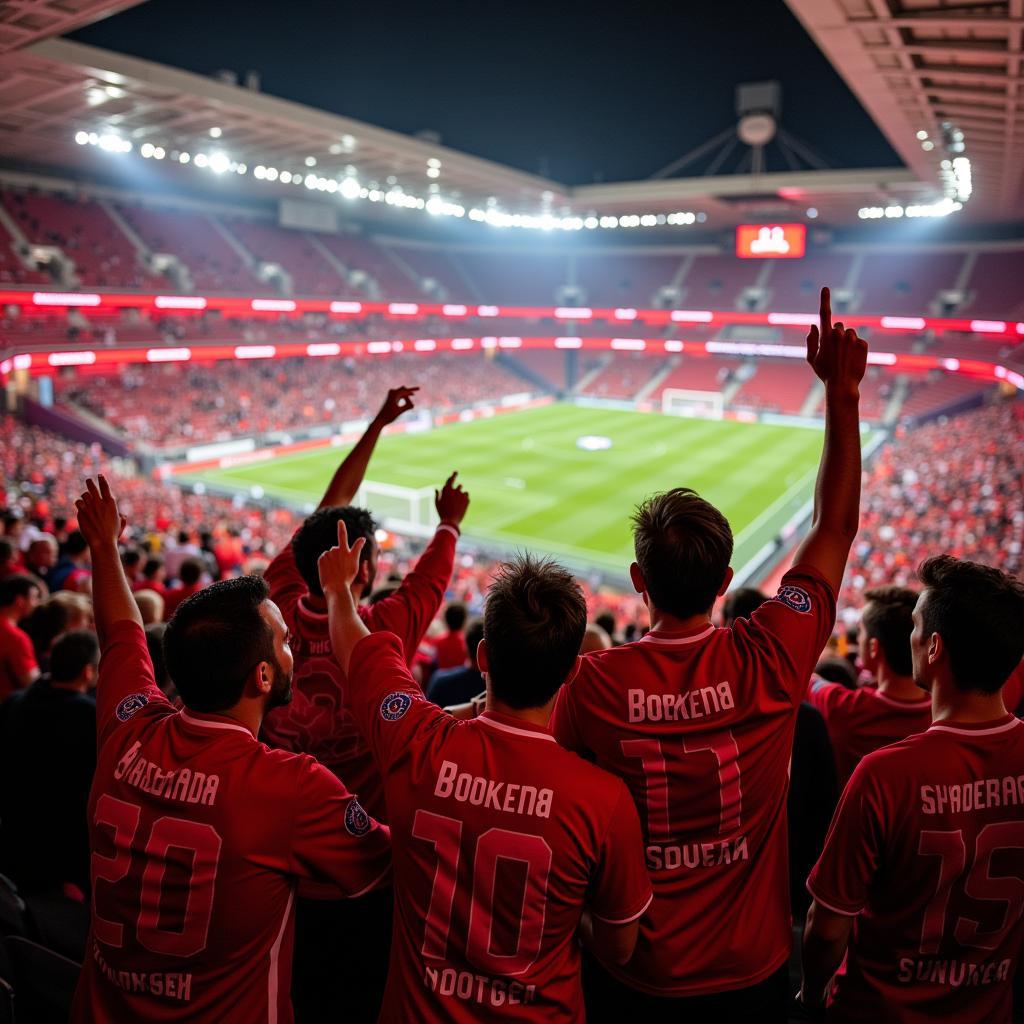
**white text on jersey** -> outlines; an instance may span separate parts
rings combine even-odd
[[[726,681],[715,686],[705,687],[683,693],[661,693],[647,694],[643,689],[629,689],[628,694],[628,719],[630,723],[649,721],[670,721],[698,719],[733,708],[735,704],[730,684]]]
[[[551,789],[491,780],[460,771],[458,765],[450,761],[443,761],[435,786],[434,795],[440,798],[452,798],[459,802],[467,803],[509,813],[527,814],[546,818],[550,816],[553,793]]]
[[[211,806],[215,803],[219,786],[219,776],[191,770],[186,768],[165,771],[155,764],[139,756],[141,743],[136,741],[121,758],[114,773],[115,777],[149,794],[192,804],[200,804]]]
[[[1001,778],[990,778],[949,785],[922,785],[920,789],[922,814],[962,813],[992,807],[1024,805],[1024,776],[1008,776]]]

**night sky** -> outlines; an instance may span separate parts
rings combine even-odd
[[[204,74],[223,68],[260,71],[263,92],[407,133],[427,129],[439,132],[445,145],[572,184],[645,178],[734,122],[734,86],[742,82],[777,78],[783,85],[783,127],[807,143],[832,167],[896,166],[901,162],[782,0],[636,0],[611,8],[577,2],[462,3],[395,0],[389,3],[311,2],[267,3],[256,0],[153,0],[72,34],[73,39]]]

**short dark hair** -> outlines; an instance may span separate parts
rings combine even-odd
[[[199,581],[202,575],[204,568],[203,564],[198,558],[188,558],[181,562],[179,570],[179,578],[183,584],[191,585]]]
[[[496,697],[515,709],[542,707],[554,696],[570,672],[580,649],[587,621],[585,600],[578,584],[570,573],[555,562],[525,554],[499,566],[488,593],[484,614],[484,627],[491,687]]]
[[[38,605],[21,623],[20,627],[31,639],[37,660],[45,659],[51,650],[56,639],[64,633],[70,617],[69,609],[59,601],[51,597]]]
[[[727,573],[733,550],[733,536],[728,522],[720,511],[689,488],[675,488],[669,491],[653,495],[636,508],[632,517],[636,558],[651,601],[656,608],[680,619],[710,610]]]
[[[594,622],[602,628],[608,634],[610,638],[614,638],[616,631],[616,620],[614,614],[609,611],[604,611],[595,616]]]
[[[75,530],[70,533],[67,538],[65,544],[65,553],[69,555],[79,555],[85,552],[88,548],[88,543],[81,531]]]
[[[157,556],[151,556],[146,561],[143,570],[143,575],[149,577],[155,574],[159,569],[163,567],[164,563],[163,559]]]
[[[14,546],[7,537],[0,537],[0,561],[8,561],[13,559],[15,551]]]
[[[737,618],[748,618],[769,599],[763,592],[755,588],[747,587],[742,587],[731,591],[726,595],[722,609],[723,619],[726,626],[731,625]]]
[[[815,667],[814,672],[823,679],[830,682],[837,683],[850,690],[857,690],[857,673],[854,667],[848,659],[843,657],[833,655],[822,658]]]
[[[39,583],[35,577],[24,573],[16,573],[7,576],[0,580],[0,607],[10,607],[19,598],[28,597],[33,589],[40,590]]]
[[[865,592],[866,604],[861,616],[861,622],[867,637],[877,639],[890,668],[901,676],[912,676],[913,666],[910,637],[913,630],[912,614],[919,594],[910,588],[891,585],[871,589]]]
[[[74,630],[61,634],[56,640],[50,653],[50,677],[56,683],[74,682],[88,665],[97,665],[101,654],[96,634],[89,630]]]
[[[372,606],[386,599],[399,591],[401,584],[390,582],[382,586],[374,589],[367,600],[368,605]]]
[[[123,551],[121,558],[123,566],[127,567],[139,564],[142,560],[142,553],[137,549],[133,548],[129,548]]]
[[[276,663],[272,630],[260,613],[260,606],[269,598],[269,587],[261,577],[243,576],[214,583],[184,600],[174,612],[164,636],[164,651],[168,673],[186,707],[203,712],[218,712],[234,706],[241,697],[246,681],[260,662]]]
[[[450,632],[456,632],[463,629],[465,625],[468,613],[465,605],[460,602],[452,602],[445,608],[444,615],[445,622]]]
[[[995,568],[957,559],[949,555],[941,555],[925,560],[916,572],[928,594],[921,607],[922,628],[925,636],[938,633],[948,654],[955,684],[959,689],[993,694],[999,691],[1024,656],[1024,582]]]
[[[366,540],[361,556],[361,563],[369,559],[377,525],[369,510],[353,506],[334,506],[319,509],[306,518],[292,540],[292,548],[297,568],[311,594],[322,597],[317,561],[324,552],[337,545],[337,525],[340,520],[345,522],[349,545],[359,538]]]
[[[473,666],[477,667],[477,649],[481,640],[484,638],[484,623],[482,618],[474,617],[467,624],[464,636],[467,647],[468,656]]]

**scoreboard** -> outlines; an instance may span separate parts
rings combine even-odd
[[[741,258],[766,259],[784,258],[789,259],[802,258],[806,251],[806,225],[797,223],[785,224],[747,224],[739,225],[736,230],[736,255]]]

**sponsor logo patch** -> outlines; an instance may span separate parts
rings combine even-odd
[[[148,697],[144,694],[138,693],[127,696],[118,704],[115,712],[118,719],[123,722],[127,722],[132,717],[148,703]]]
[[[371,820],[368,814],[356,799],[351,799],[345,813],[344,822],[346,830],[353,836],[361,836],[367,833],[371,827]]]
[[[412,698],[408,693],[400,692],[393,692],[383,699],[380,709],[381,717],[387,721],[397,721],[405,715],[412,703]]]
[[[781,587],[775,599],[796,611],[800,613],[809,613],[812,606],[811,598],[807,591],[799,587],[787,585]]]

